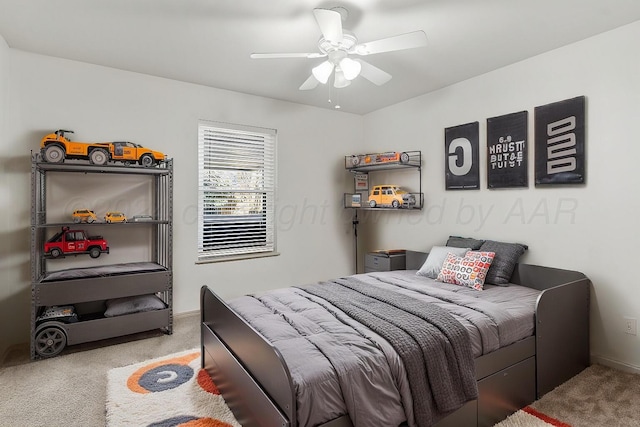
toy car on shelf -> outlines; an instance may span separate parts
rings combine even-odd
[[[92,223],[97,221],[97,217],[93,211],[88,209],[75,209],[72,214],[72,219],[74,223],[82,223],[80,222],[88,223]]]
[[[153,220],[152,216],[148,215],[134,215],[131,221],[134,222],[144,222],[153,221]]]
[[[410,162],[410,157],[408,153],[404,152],[386,152],[382,153],[359,155],[353,155],[350,160],[351,164],[351,167],[365,166],[390,163],[397,163],[404,164]]]
[[[69,227],[62,227],[61,231],[57,233],[44,244],[44,254],[52,258],[61,258],[66,255],[89,254],[91,258],[97,258],[103,253],[109,253],[109,247],[107,241],[101,236],[89,236],[84,230],[70,230]]]
[[[116,211],[111,211],[106,213],[104,218],[106,223],[118,223],[127,222],[127,219],[124,213]]]
[[[411,208],[416,205],[416,199],[415,195],[407,192],[396,185],[390,185],[379,185],[373,186],[368,199],[369,206],[373,208],[380,206],[381,207],[386,207],[390,206],[394,208],[398,208],[402,207]]]
[[[45,162],[54,163],[61,163],[68,159],[79,159],[88,160],[91,164],[100,165],[105,165],[109,162],[122,162],[127,165],[137,163],[146,167],[150,167],[166,159],[166,155],[161,152],[152,150],[131,142],[98,142],[92,143],[72,141],[64,135],[73,131],[60,129],[43,137],[40,144],[42,158]]]

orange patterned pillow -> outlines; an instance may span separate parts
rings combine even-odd
[[[487,272],[495,256],[495,252],[486,252],[470,251],[463,257],[449,253],[443,264],[442,268],[436,280],[442,282],[465,286],[482,291]]]

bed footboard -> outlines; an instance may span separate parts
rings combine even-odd
[[[589,317],[590,303],[590,280],[581,272],[532,265],[519,264],[512,278],[513,282],[542,291],[536,306],[536,365],[537,399],[582,371],[590,365]]]
[[[204,285],[201,289],[201,322],[202,366],[211,376],[239,423],[245,427],[277,427],[296,426],[296,400],[289,370],[279,351],[240,317],[221,299]]]

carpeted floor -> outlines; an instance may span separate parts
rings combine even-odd
[[[108,372],[113,369],[141,363],[145,366],[149,360],[199,348],[199,313],[175,318],[173,335],[163,335],[142,340],[79,352],[30,363],[27,353],[21,362],[14,360],[12,366],[0,367],[0,426],[43,427],[63,425],[69,427],[103,426],[107,424],[105,410]],[[606,426],[611,427],[640,427],[640,376],[623,372],[599,365],[594,365],[532,404],[533,409],[574,427]],[[517,413],[495,427],[542,427],[551,425],[530,414]]]
[[[640,375],[622,372],[600,365],[592,365],[572,379],[553,390],[531,405],[534,410],[574,427],[640,427]],[[548,424],[534,424],[532,418],[520,411],[495,426],[498,427],[528,427],[550,425]]]
[[[198,311],[187,315],[178,315],[174,317],[174,329],[172,335],[161,335],[141,340],[82,351],[33,362],[29,360],[28,347],[20,355],[14,355],[7,366],[0,368],[0,427],[45,427],[58,426],[73,427],[106,426],[105,407],[107,387],[107,372],[111,369],[199,347],[200,343],[200,316]]]

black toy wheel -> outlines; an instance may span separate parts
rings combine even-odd
[[[140,164],[145,167],[150,167],[154,165],[154,160],[152,156],[147,154],[144,154],[140,159]]]
[[[63,148],[58,145],[48,145],[44,150],[43,157],[46,162],[53,163],[62,163],[65,158],[65,153]]]
[[[43,325],[36,331],[35,338],[35,352],[42,357],[53,357],[59,354],[66,347],[67,339],[65,332],[60,327]]]
[[[393,200],[392,203],[392,207],[395,208],[399,208],[400,204],[398,200]]]
[[[371,208],[375,208],[376,206],[376,202],[375,200],[371,200],[369,201],[369,205]]]
[[[90,157],[90,161],[92,164],[99,165],[103,165],[107,164],[109,158],[106,150],[101,148],[97,148],[92,150],[89,156]]]
[[[62,254],[61,250],[57,248],[52,248],[50,252],[51,257],[56,258],[60,257]]]
[[[99,257],[101,253],[100,249],[96,247],[92,247],[89,251],[89,254],[91,258],[97,258]]]
[[[410,157],[408,153],[404,152],[403,151],[400,155],[400,163],[408,163],[410,159]]]

